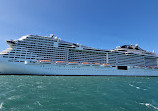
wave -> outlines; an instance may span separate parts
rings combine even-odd
[[[3,101],[0,105],[0,109],[4,108],[3,107],[3,103],[4,105]]]
[[[155,106],[149,103],[140,103],[138,104],[145,105],[147,107],[148,107],[158,110],[158,107]]]

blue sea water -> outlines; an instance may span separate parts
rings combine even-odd
[[[158,111],[158,77],[128,77],[92,76],[0,76],[0,111]]]

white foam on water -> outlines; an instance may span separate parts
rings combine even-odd
[[[158,107],[151,105],[153,104],[147,103],[139,103],[139,104],[147,106],[145,107],[150,107],[155,109],[158,110]]]
[[[132,83],[131,85],[130,83],[129,85],[133,87]]]
[[[26,85],[24,85],[19,85],[16,87],[22,87]]]
[[[3,101],[0,105],[0,109],[4,108],[3,107],[3,103],[4,105]]]
[[[13,100],[18,99],[22,96],[12,96],[7,99],[9,100]]]
[[[136,89],[140,89],[140,87],[136,87]]]
[[[44,87],[42,86],[37,86],[37,88],[41,88],[40,89]]]
[[[143,83],[141,82],[136,82],[139,83]]]
[[[140,89],[140,87],[132,85],[133,84],[128,84],[132,87],[135,87],[136,89]]]
[[[36,82],[36,84],[42,84],[42,82]]]
[[[42,106],[40,102],[39,101],[35,101],[37,102],[39,106]]]

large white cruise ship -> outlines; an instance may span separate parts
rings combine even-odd
[[[59,39],[52,34],[48,37],[35,35],[28,35],[24,36],[17,40],[7,40],[7,44],[9,45],[9,48],[0,53],[0,74],[13,74],[26,75],[24,74],[31,75],[104,75],[135,76],[158,76],[158,56],[153,52],[148,52],[142,49],[137,45],[126,45],[120,46],[115,49],[111,50],[107,50],[99,49],[88,47],[78,44],[67,42]]]

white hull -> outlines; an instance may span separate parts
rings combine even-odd
[[[7,62],[9,61],[2,59],[4,60],[0,60],[0,74],[4,74],[2,75],[9,74],[17,74],[21,75],[25,74],[36,75],[75,75],[97,75],[95,76],[99,75],[124,76],[158,76],[158,69],[151,69],[139,68],[135,68],[129,67],[128,70],[118,70],[117,67],[109,67],[93,66],[89,66],[71,65],[66,65],[48,64],[27,64],[21,63]]]

